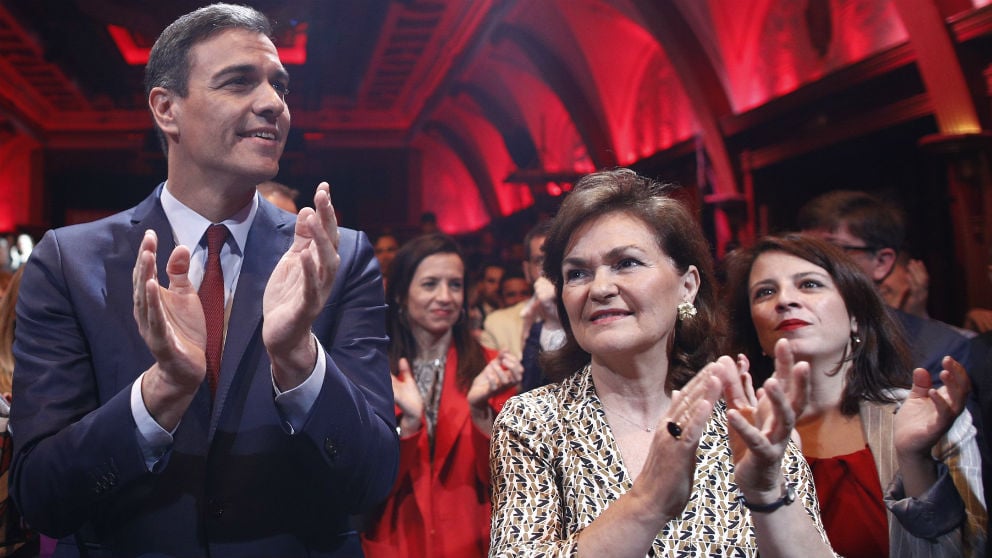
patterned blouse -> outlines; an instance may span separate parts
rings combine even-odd
[[[631,489],[632,482],[627,473],[588,368],[555,385],[546,386],[511,398],[496,420],[491,447],[491,463],[493,482],[493,508],[491,557],[561,557],[576,556],[578,533],[602,514],[614,500]],[[737,501],[738,490],[733,480],[733,464],[727,437],[725,407],[721,402],[707,424],[698,449],[693,491],[683,512],[665,525],[654,541],[648,556],[758,556],[758,549],[748,510]],[[796,485],[797,503],[802,502],[826,542],[810,471],[800,452],[790,443],[783,462],[786,480]]]

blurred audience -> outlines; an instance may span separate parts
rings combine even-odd
[[[485,347],[495,350],[506,350],[518,358],[522,358],[524,339],[529,330],[522,314],[529,301],[523,300],[511,306],[507,306],[490,314],[485,320],[480,340]],[[524,277],[529,284],[533,285],[541,275],[544,258],[543,245],[551,223],[541,222],[530,229],[525,236],[523,244],[525,258],[521,266]]]
[[[431,234],[440,232],[437,221],[437,217],[435,213],[430,211],[426,211],[421,214],[419,222],[419,230],[420,234]]]
[[[911,258],[908,252],[904,250],[900,250],[897,255],[892,270],[879,286],[880,294],[887,305],[906,313],[925,319],[930,317],[927,309],[929,282],[929,276],[924,263],[920,260]]]
[[[500,279],[498,293],[502,308],[513,306],[530,299],[533,293],[531,284],[518,269],[510,268]]]
[[[469,309],[470,327],[477,338],[481,333],[484,321],[488,315],[502,307],[502,301],[500,297],[500,282],[505,272],[504,266],[500,263],[490,261],[482,266],[482,275],[474,281]]]
[[[23,266],[10,276],[9,281],[0,299],[0,395],[9,402],[11,398],[11,389],[14,366],[14,359],[12,350],[14,338],[15,312],[17,296],[23,271]]]
[[[10,266],[11,270],[16,270],[28,261],[34,246],[34,240],[29,234],[22,233],[17,235],[15,244],[10,249]]]
[[[976,307],[970,309],[966,314],[963,326],[978,333],[984,333],[992,331],[992,309]],[[990,249],[989,260],[987,264],[987,273],[989,284],[992,284],[992,249]]]
[[[0,470],[0,556],[15,557],[52,556],[55,544],[54,538],[41,537],[21,522],[20,514],[9,497],[8,486],[8,471],[12,448],[8,430],[9,405],[12,400],[12,381],[14,370],[13,346],[15,323],[15,311],[19,288],[24,267],[20,266],[11,276],[4,292],[0,298],[0,395],[3,399],[0,403]]]
[[[291,213],[297,213],[298,211],[296,200],[299,195],[298,191],[278,182],[269,180],[260,184],[256,187],[262,197],[277,207]]]
[[[500,294],[500,285],[506,270],[502,263],[492,263],[485,264],[481,279],[478,283],[478,303],[484,311],[484,317],[493,311],[503,306]]]
[[[385,282],[388,275],[391,264],[395,257],[400,245],[397,237],[393,234],[389,232],[384,232],[377,237],[373,246],[375,256],[378,262]]]

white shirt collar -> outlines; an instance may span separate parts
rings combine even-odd
[[[187,246],[191,252],[195,252],[208,227],[213,223],[181,202],[170,193],[167,182],[162,190],[160,198],[164,211],[173,231],[175,244]],[[250,228],[258,209],[259,202],[257,192],[252,198],[250,203],[230,217],[219,223],[226,225],[235,244],[231,249],[236,249],[238,254],[244,254],[244,249]]]

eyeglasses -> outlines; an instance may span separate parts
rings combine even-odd
[[[832,243],[837,247],[848,253],[856,253],[860,252],[865,253],[872,253],[876,252],[879,248],[872,246],[856,246],[836,243]]]

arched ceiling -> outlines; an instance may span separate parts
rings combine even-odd
[[[832,75],[876,59],[883,68],[863,70],[865,76],[917,61],[913,45],[949,49],[965,32],[984,36],[992,26],[987,0],[922,0],[930,10],[904,24],[909,0],[286,0],[247,1],[272,16],[292,79],[290,101],[295,132],[286,154],[305,157],[332,149],[410,149],[420,153],[419,190],[411,199],[417,210],[435,210],[447,232],[465,232],[522,209],[594,168],[633,164],[690,143],[701,147],[710,166],[704,194],[714,203],[737,203],[745,196],[735,135],[750,128],[768,106]],[[0,0],[0,135],[25,136],[45,149],[149,150],[151,123],[141,91],[142,55],[158,32],[178,15],[203,3],[186,0],[167,2],[112,0]],[[959,101],[968,88],[959,74],[930,95]],[[989,109],[980,107],[964,115],[975,127]],[[931,36],[951,22],[951,37]],[[939,102],[924,109],[939,113]]]

